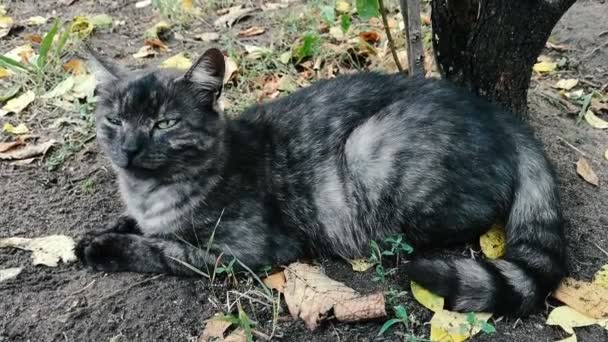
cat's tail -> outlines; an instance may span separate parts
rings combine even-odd
[[[515,188],[513,199],[506,225],[507,247],[505,257],[501,260],[490,261],[479,259],[428,259],[416,260],[407,264],[406,271],[411,279],[431,291],[445,298],[447,307],[455,311],[467,312],[471,311],[510,315],[524,315],[539,307],[549,293],[555,289],[566,273],[565,241],[562,226],[562,220],[556,182],[547,160],[541,152],[527,149],[518,153],[518,183]]]

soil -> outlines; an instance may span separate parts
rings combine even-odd
[[[194,340],[202,332],[202,322],[216,313],[226,300],[227,286],[219,281],[213,286],[203,279],[133,274],[105,274],[88,272],[76,263],[52,268],[31,266],[29,252],[4,248],[0,253],[0,268],[23,267],[23,272],[17,278],[0,283],[0,341],[175,341]],[[574,117],[557,108],[544,95],[557,78],[534,76],[529,97],[530,120],[555,166],[561,182],[560,187],[567,226],[570,269],[575,278],[589,280],[600,266],[608,263],[608,256],[599,249],[608,250],[608,161],[601,157],[608,146],[608,132],[595,129],[584,123],[576,125]],[[95,144],[91,143],[56,171],[48,171],[43,162],[24,167],[0,162],[0,237],[13,236],[33,237],[54,234],[64,234],[77,238],[87,231],[101,228],[120,213],[122,207],[112,172]],[[568,57],[571,67],[559,77],[573,76],[586,80],[592,84],[601,85],[608,83],[608,20],[608,3],[596,0],[578,1],[555,28],[552,39],[555,43],[566,44],[575,49],[567,52],[546,51],[547,54]],[[16,20],[53,13],[64,18],[85,13],[106,13],[125,22],[122,26],[94,34],[91,45],[102,48],[108,56],[138,67],[129,56],[140,48],[141,33],[157,20],[151,8],[136,10],[133,1],[76,1],[71,5],[57,5],[57,0],[8,2],[9,14]],[[330,321],[311,334],[300,320],[293,320],[285,310],[281,315],[275,336],[280,341],[395,341],[404,339],[391,332],[377,338],[382,321],[353,324],[344,324]],[[476,341],[554,341],[567,336],[561,329],[545,325],[547,311],[519,320],[500,320],[495,323],[497,334],[476,336]],[[353,273],[348,264],[340,260],[317,260],[331,277],[365,293],[386,289],[409,290],[408,281],[398,273],[383,287],[371,280],[372,273]],[[409,294],[401,299],[418,323],[412,330],[420,336],[428,335],[429,312],[416,303]],[[600,178],[600,187],[589,185],[576,174],[575,163],[583,154]],[[594,326],[576,329],[578,341],[608,341],[608,331]],[[254,306],[252,318],[259,322],[258,330],[269,333],[271,315],[266,308]],[[40,113],[30,125],[41,135],[60,137],[60,132],[48,128],[44,113]],[[208,44],[193,41],[171,42],[173,51],[202,51]],[[1,52],[22,44],[25,30],[0,40]],[[252,286],[251,279],[244,278],[236,289],[242,290]],[[95,185],[92,191],[82,186],[85,179],[91,179]],[[264,23],[264,13],[258,11],[251,20]],[[464,247],[450,253],[469,253]],[[209,23],[201,22],[199,28],[209,27]],[[38,29],[45,33],[49,25]]]

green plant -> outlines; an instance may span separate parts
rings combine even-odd
[[[478,319],[474,312],[467,313],[467,322],[465,325],[464,323],[460,325],[460,330],[462,334],[468,333],[469,337],[474,335],[473,330],[478,326],[484,333],[489,334],[495,333],[496,331],[495,327],[491,324],[483,320]]]
[[[387,276],[396,273],[396,268],[385,269],[383,262],[383,257],[394,257],[397,263],[401,254],[405,253],[409,254],[413,252],[413,248],[404,241],[403,237],[401,234],[386,238],[383,243],[390,248],[386,249],[382,249],[376,241],[372,240],[370,243],[371,254],[369,260],[376,265],[375,268],[376,275],[372,280],[381,282],[385,282]]]
[[[253,342],[252,327],[254,323],[248,316],[242,308],[242,307],[239,301],[237,304],[238,311],[237,316],[233,315],[234,314],[229,314],[222,316],[218,319],[226,321],[231,323],[238,327],[242,328],[244,332],[248,342]]]
[[[391,327],[396,324],[402,324],[409,331],[409,320],[406,308],[402,305],[398,305],[392,308],[395,314],[395,318],[390,319],[384,323],[379,332],[378,335],[382,335]]]

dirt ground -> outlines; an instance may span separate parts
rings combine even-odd
[[[105,274],[87,272],[79,264],[64,265],[54,268],[32,266],[28,251],[0,249],[0,268],[25,267],[17,278],[0,283],[0,341],[177,341],[194,340],[202,332],[202,321],[219,311],[218,304],[226,301],[226,287],[220,285],[210,286],[207,280],[133,274]],[[24,167],[0,162],[0,237],[15,236],[33,237],[54,234],[63,234],[78,237],[90,230],[99,229],[121,212],[121,204],[112,172],[93,141],[55,171],[48,171],[43,161]],[[595,129],[583,122],[577,126],[573,117],[552,103],[544,94],[557,91],[549,87],[557,77],[533,78],[530,93],[531,122],[557,169],[567,227],[571,274],[587,281],[600,266],[608,263],[608,256],[599,249],[608,250],[608,161],[601,157],[608,146],[608,131]],[[608,3],[602,0],[579,0],[555,28],[551,41],[574,48],[566,52],[546,51],[550,56],[569,58],[571,68],[560,73],[561,78],[572,76],[588,81],[590,85],[600,86],[608,83]],[[37,15],[55,15],[67,18],[84,13],[106,13],[127,22],[124,26],[96,33],[92,39],[92,45],[103,49],[106,54],[132,66],[142,64],[129,57],[140,48],[142,33],[158,19],[150,7],[136,10],[133,1],[77,1],[68,6],[57,5],[58,1],[27,1],[4,2],[15,20]],[[327,323],[311,334],[301,321],[291,319],[287,312],[282,312],[275,336],[279,341],[397,341],[403,339],[392,332],[376,337],[383,321],[355,324]],[[547,311],[519,320],[501,320],[495,323],[497,334],[476,336],[475,341],[553,341],[566,337],[562,330],[544,324]],[[381,286],[371,280],[372,273],[355,273],[342,260],[318,260],[330,276],[364,292],[380,290]],[[419,323],[412,328],[418,336],[428,336],[430,313],[415,302],[409,294],[401,300]],[[595,187],[585,182],[576,174],[575,165],[582,152],[600,178],[600,187]],[[579,341],[608,341],[608,331],[594,326],[575,329]],[[61,138],[61,132],[48,127],[44,113],[39,113],[29,125],[39,134]],[[259,322],[258,330],[269,333],[271,316],[268,309],[256,306],[252,318]],[[208,43],[190,40],[170,44],[172,49],[201,53]],[[21,43],[26,30],[0,40],[0,51],[4,52]],[[397,273],[383,289],[409,290],[408,281]],[[249,20],[264,23],[266,13],[258,12]],[[250,279],[243,279],[238,288],[252,287]],[[84,180],[93,180],[93,190],[82,186]],[[196,23],[201,27],[209,27],[212,20]],[[298,3],[283,11],[297,11]],[[453,253],[469,253],[465,246]],[[246,27],[248,23],[239,23],[236,28]],[[39,30],[46,32],[48,25]]]

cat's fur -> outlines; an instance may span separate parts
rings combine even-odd
[[[186,74],[158,70],[126,74],[96,62],[98,74],[105,80],[99,88],[101,100],[96,114],[98,141],[115,166],[122,196],[127,208],[126,216],[106,232],[90,234],[76,246],[81,261],[97,270],[193,274],[184,263],[205,271],[220,255],[225,262],[234,256],[252,269],[289,262],[306,255],[339,255],[351,258],[369,254],[369,242],[400,233],[417,248],[466,242],[476,238],[497,221],[504,220],[507,234],[507,252],[503,260],[461,259],[418,259],[404,267],[411,278],[444,298],[453,310],[525,314],[539,305],[565,275],[565,244],[556,182],[549,162],[528,128],[513,115],[444,82],[367,72],[316,83],[289,96],[249,108],[236,119],[227,119],[213,108],[221,90],[224,70],[222,53],[215,49],[208,50]],[[155,128],[156,121],[169,119],[180,120],[171,128]]]

